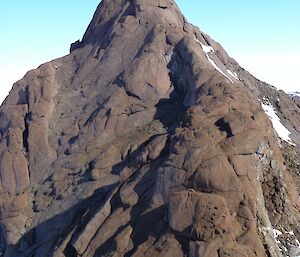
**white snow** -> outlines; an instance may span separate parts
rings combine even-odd
[[[269,227],[263,227],[264,233],[264,234],[266,233],[270,235],[275,241],[278,244],[280,244],[280,239],[279,241],[278,236],[282,235],[282,232],[278,230],[273,228],[272,226],[267,226]]]
[[[229,79],[230,82],[233,83],[232,79],[223,72],[210,57],[209,54],[211,52],[215,52],[213,48],[211,46],[207,46],[203,44],[198,40],[198,41],[201,45],[204,52],[205,53],[208,60],[217,71],[218,71],[228,79]]]
[[[227,72],[233,77],[237,80],[239,80],[239,79],[236,73],[231,71],[232,70],[227,69]]]
[[[295,240],[295,241],[298,247],[300,247],[300,243],[298,239]]]
[[[282,232],[276,229],[273,229],[273,233],[274,237],[278,237],[278,236],[282,235]]]
[[[216,52],[214,50],[211,46],[207,46],[203,44],[199,41],[200,45],[201,44],[203,51],[207,54],[212,51],[212,52]]]
[[[175,52],[171,51],[167,53],[161,52],[161,54],[163,58],[167,65],[170,63],[174,54],[174,53]]]
[[[273,236],[277,244],[281,243],[280,242],[277,238],[278,238],[278,236],[282,235],[282,232],[278,230],[273,228],[272,230],[273,232]]]
[[[273,107],[270,103],[268,104],[261,103],[261,105],[266,114],[268,115],[273,125],[273,127],[280,138],[292,145],[295,145],[292,141],[289,136],[290,136],[291,132],[280,122],[280,118],[277,116],[276,112]]]
[[[290,92],[289,95],[293,96],[298,97],[300,98],[300,92]]]
[[[206,56],[208,60],[217,71],[218,71],[228,79],[229,79],[230,82],[233,83],[232,79],[223,72],[209,56],[208,54],[211,52],[215,52],[213,48],[213,47],[206,45],[202,44],[194,35],[194,40],[201,45],[202,49],[206,55]]]
[[[207,58],[214,68],[227,78],[229,79],[231,83],[233,83],[232,79],[224,73],[223,72],[216,64],[209,56],[210,55],[206,54]]]

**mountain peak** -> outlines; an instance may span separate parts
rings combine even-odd
[[[298,149],[294,145],[300,145],[300,104],[285,94],[258,80],[238,65],[217,42],[186,21],[173,1],[147,1],[103,0],[98,7],[82,41],[74,45],[69,55],[41,65],[38,69],[28,72],[24,78],[16,83],[0,110],[0,256],[11,257],[53,256],[58,257],[88,257],[109,256],[114,257],[185,256],[234,257],[299,256],[300,207],[298,190],[300,186]]]
[[[134,21],[140,24],[145,24],[149,27],[154,26],[161,25],[165,27],[171,26],[181,28],[183,28],[184,24],[186,21],[176,4],[173,0],[112,0],[103,0],[98,6],[96,11],[83,37],[82,41],[75,42],[71,47],[71,51],[88,44],[100,44],[107,40],[108,35],[114,30],[115,26],[123,26]]]

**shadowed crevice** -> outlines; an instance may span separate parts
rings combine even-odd
[[[218,120],[215,124],[219,129],[220,131],[228,133],[227,134],[227,138],[229,138],[233,136],[232,130],[231,129],[228,123],[224,121],[224,119],[222,118]]]
[[[24,127],[25,127],[22,135],[23,141],[22,139],[23,143],[23,147],[28,154],[29,150],[29,145],[28,141],[29,131],[29,124],[28,124],[31,119],[31,112],[30,112],[26,114],[24,118]]]

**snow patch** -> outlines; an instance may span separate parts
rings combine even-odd
[[[264,228],[273,238],[278,245],[279,246],[279,250],[283,253],[286,254],[290,252],[293,253],[292,255],[285,255],[283,256],[290,257],[288,256],[293,257],[291,256],[298,257],[300,257],[299,253],[300,247],[300,243],[298,239],[296,238],[294,233],[292,230],[288,231],[281,231],[272,227],[264,227]],[[295,243],[291,244],[291,239],[290,237],[287,243],[286,241],[286,235],[292,236],[294,238],[292,239]],[[286,243],[290,246],[289,249],[286,247]],[[298,254],[295,256],[294,253],[295,254]]]
[[[281,243],[280,242],[278,239],[278,235],[279,236],[283,234],[282,232],[278,230],[273,228],[272,230],[273,234],[273,236],[277,244]]]
[[[208,60],[217,71],[218,71],[228,79],[229,79],[230,82],[233,83],[232,79],[223,72],[209,56],[208,54],[211,52],[215,52],[213,48],[213,47],[202,44],[194,35],[194,40],[201,45],[202,49],[206,55],[206,56]]]
[[[227,78],[229,79],[231,83],[233,83],[232,79],[224,73],[223,72],[216,64],[209,56],[207,53],[206,56],[207,58],[214,68]]]
[[[211,46],[207,46],[203,44],[200,42],[201,45],[203,50],[205,53],[208,60],[217,71],[218,71],[228,79],[229,79],[230,82],[233,83],[232,79],[223,72],[210,57],[208,54],[212,51],[213,53],[214,51],[214,50]]]
[[[232,70],[227,69],[228,74],[229,74],[237,80],[240,80],[238,76],[237,77],[237,73],[230,71]]]
[[[277,237],[283,234],[282,232],[276,229],[273,229],[273,233],[274,237]]]
[[[292,236],[295,236],[294,232],[292,230],[287,232],[286,233]]]
[[[261,103],[261,105],[266,114],[268,115],[278,136],[283,140],[287,142],[292,145],[295,145],[289,136],[290,136],[291,132],[280,122],[280,118],[277,115],[275,110],[271,104],[270,103],[266,104],[265,103]]]
[[[277,244],[280,244],[280,239],[279,241],[278,236],[282,235],[282,232],[278,230],[273,228],[272,226],[267,226],[269,227],[263,227],[263,230],[264,234],[267,234],[273,238]]]
[[[174,54],[174,53],[175,52],[171,51],[167,53],[161,52],[161,54],[164,59],[165,63],[166,61],[167,66],[171,61]]]
[[[211,46],[207,46],[203,44],[199,41],[200,45],[201,44],[203,51],[207,54],[210,52],[216,52],[214,50]]]
[[[289,94],[290,96],[299,97],[300,99],[300,92],[290,92]]]
[[[300,247],[300,243],[298,239],[295,240],[295,241],[298,247],[299,249]]]

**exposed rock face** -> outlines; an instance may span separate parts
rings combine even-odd
[[[39,257],[44,256],[67,257],[128,256],[255,257],[296,256],[300,254],[299,199],[297,184],[299,165],[297,147],[300,130],[300,106],[288,96],[257,80],[239,66],[220,45],[186,21],[172,0],[102,0],[82,40],[72,44],[70,55],[42,65],[17,82],[0,109],[1,241],[2,257]],[[295,146],[283,142],[276,136],[270,120],[263,110],[259,100],[267,99],[273,105],[283,122],[291,131]]]

